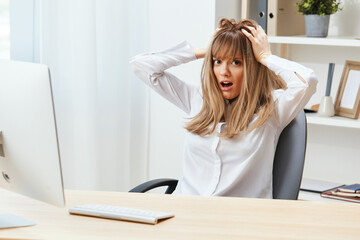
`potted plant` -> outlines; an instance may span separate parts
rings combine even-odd
[[[306,36],[311,37],[327,37],[330,15],[335,13],[343,9],[340,6],[340,0],[302,0],[296,4],[299,13],[305,15],[305,22]]]

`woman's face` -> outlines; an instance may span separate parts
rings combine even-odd
[[[235,59],[229,58],[224,59],[220,59],[215,57],[213,59],[213,70],[220,88],[222,92],[223,97],[228,100],[234,99],[239,96],[242,84],[243,76],[244,72],[244,68],[241,56],[240,54],[235,56]]]

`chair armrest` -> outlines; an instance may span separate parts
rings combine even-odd
[[[133,192],[144,193],[150,190],[155,188],[164,186],[168,186],[168,187],[165,192],[165,194],[171,194],[175,189],[177,185],[178,181],[179,180],[173,179],[164,178],[162,179],[157,179],[151,180],[147,182],[141,184],[130,190],[129,192]]]

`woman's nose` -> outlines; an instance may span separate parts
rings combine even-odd
[[[229,69],[227,64],[225,63],[224,62],[221,66],[220,73],[222,75],[228,75],[229,73]]]

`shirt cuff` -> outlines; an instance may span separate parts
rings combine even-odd
[[[157,53],[151,53],[154,54],[166,54],[170,53],[179,57],[182,61],[182,63],[184,63],[192,61],[197,59],[195,55],[194,49],[191,44],[187,41],[184,41],[168,49],[161,51]]]

